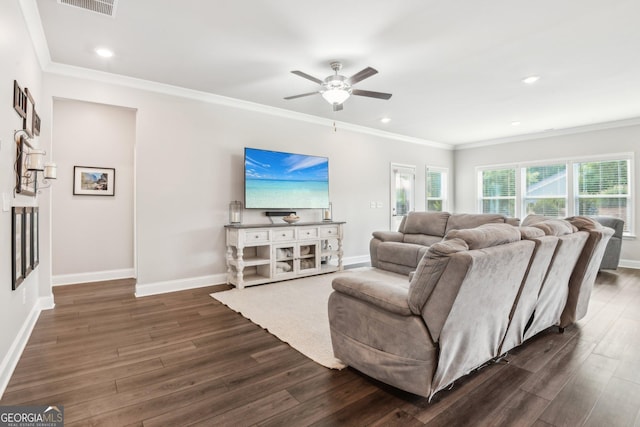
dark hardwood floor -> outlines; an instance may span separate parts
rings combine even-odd
[[[438,393],[431,402],[386,386],[349,369],[340,371],[323,368],[210,297],[209,293],[228,288],[218,286],[135,299],[133,281],[116,281],[54,288],[56,308],[42,313],[0,404],[64,405],[66,426],[104,425],[109,426],[261,425],[278,426],[327,425],[414,426],[640,426],[640,270],[621,269],[599,274],[587,317],[561,334],[549,329],[509,354],[506,361],[486,367],[458,381],[452,389]]]

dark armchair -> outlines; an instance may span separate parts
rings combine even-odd
[[[600,266],[600,270],[605,269],[617,269],[620,257],[624,224],[624,220],[615,217],[605,216],[596,216],[592,217],[602,225],[613,229],[614,233],[607,244],[603,258]]]

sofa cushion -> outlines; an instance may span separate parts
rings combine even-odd
[[[381,241],[393,241],[400,242],[403,240],[404,234],[396,231],[374,231],[372,234],[374,238],[378,239]]]
[[[578,229],[581,230],[602,230],[603,226],[598,222],[590,217],[580,216],[573,216],[575,217],[570,217],[565,220],[570,223]]]
[[[430,246],[442,240],[442,236],[435,236],[423,234],[405,234],[402,240],[406,243],[410,243],[417,244],[425,246]]]
[[[423,234],[444,237],[448,219],[450,215],[448,212],[409,212],[405,218],[403,229],[399,230],[407,234]]]
[[[467,229],[453,230],[449,231],[445,237],[445,241],[453,239],[460,239],[464,241],[470,250],[484,248],[517,241],[521,240],[521,233],[519,229],[508,224],[500,224],[488,223],[475,228]]]
[[[506,219],[503,215],[495,214],[452,214],[448,220],[446,226],[445,234],[451,230],[468,229],[474,228],[487,223],[505,223]]]
[[[409,307],[414,314],[420,314],[424,305],[429,297],[448,263],[450,255],[462,251],[469,250],[467,245],[462,239],[452,239],[440,242],[430,246],[418,265],[409,286]]]
[[[568,221],[560,219],[546,219],[546,220],[532,224],[531,227],[537,228],[543,231],[547,235],[557,236],[561,236],[574,233],[579,230]]]
[[[378,245],[377,252],[377,257],[379,261],[386,262],[413,267],[417,265],[426,248],[425,246],[421,245],[398,242],[383,242]]]
[[[535,227],[527,226],[523,226],[519,228],[521,236],[521,239],[525,240],[526,239],[532,239],[539,238],[545,236],[545,232],[539,228]]]
[[[530,214],[525,217],[521,224],[521,226],[530,226],[536,223],[544,221],[550,218],[543,215],[535,214]]]

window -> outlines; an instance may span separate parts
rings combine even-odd
[[[478,168],[478,177],[479,211],[483,213],[494,213],[523,218],[530,214],[538,214],[546,216],[562,218],[575,215],[592,216],[613,216],[625,220],[624,233],[628,235],[633,234],[633,222],[632,177],[633,153],[625,153],[586,159],[540,162],[534,164],[514,165],[486,168]]]
[[[497,213],[511,217],[515,217],[516,195],[516,168],[505,168],[503,169],[488,169],[480,171],[481,194],[480,201],[480,212],[485,213]]]
[[[445,211],[448,209],[447,204],[447,188],[448,170],[444,168],[428,167],[427,166],[425,175],[426,179],[425,187],[426,191],[425,198],[426,211]]]
[[[580,162],[574,164],[575,188],[575,209],[576,215],[600,215],[617,217],[625,221],[624,232],[630,232],[631,216],[631,198],[629,189],[630,159],[597,162]]]
[[[523,187],[523,211],[525,215],[536,214],[553,217],[567,217],[567,184],[566,163],[561,164],[526,167],[521,168]]]

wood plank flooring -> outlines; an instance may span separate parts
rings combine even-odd
[[[183,426],[187,425],[276,426],[586,426],[640,426],[640,270],[623,269],[599,273],[587,317],[561,334],[549,329],[515,350],[502,362],[486,367],[458,381],[452,389],[438,393],[432,402],[381,384],[349,368],[340,371],[323,368],[207,295],[228,288],[224,285],[135,299],[132,280],[54,287],[56,308],[42,313],[1,401],[0,405],[64,405],[66,426]]]

